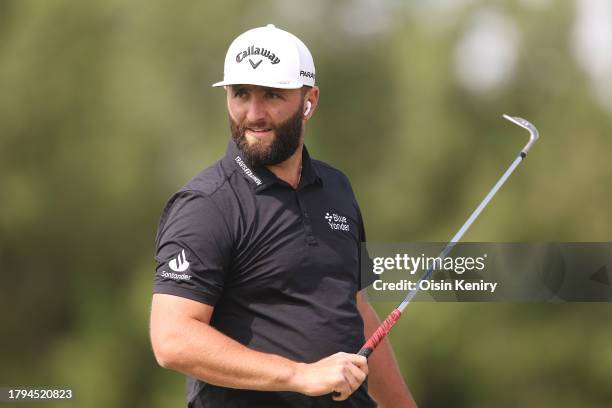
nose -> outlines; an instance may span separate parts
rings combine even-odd
[[[255,123],[266,119],[266,110],[265,101],[261,98],[255,95],[249,100],[248,105],[246,119],[249,123]]]

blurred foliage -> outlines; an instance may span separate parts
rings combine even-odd
[[[575,10],[572,2],[560,1],[546,7],[528,8],[525,1],[428,2],[268,1],[102,2],[3,0],[0,4],[0,185],[3,189],[0,216],[0,308],[1,312],[0,386],[69,386],[76,392],[75,407],[163,407],[184,405],[184,377],[156,367],[148,339],[148,317],[153,271],[154,235],[164,201],[191,177],[223,154],[228,136],[224,93],[209,86],[221,78],[223,60],[228,43],[244,30],[271,22],[300,36],[314,54],[322,99],[306,135],[312,155],[343,169],[351,179],[362,208],[371,241],[441,241],[448,240],[525,143],[516,128],[501,119],[502,112],[527,117],[539,127],[543,139],[466,236],[467,241],[605,241],[611,239],[611,114],[596,101],[568,46]],[[412,304],[390,336],[407,381],[421,407],[606,407],[612,405],[612,331],[605,323],[612,315],[608,304],[519,305]],[[521,36],[518,60],[510,81],[493,92],[475,93],[466,89],[454,75],[456,44],[474,12],[493,5],[515,21]],[[394,305],[375,304],[382,316]]]

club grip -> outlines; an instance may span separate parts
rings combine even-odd
[[[397,309],[394,309],[381,324],[377,329],[370,337],[359,351],[357,354],[368,358],[377,346],[388,333],[397,320],[401,317],[401,311]],[[337,396],[341,394],[337,392],[333,392],[332,395]]]
[[[401,311],[395,308],[387,317],[378,328],[370,337],[362,347],[358,354],[366,357],[367,358],[384,338],[388,333],[397,320],[401,317]]]

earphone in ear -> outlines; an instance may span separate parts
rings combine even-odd
[[[306,103],[306,107],[304,112],[304,116],[308,115],[309,111],[310,113],[311,107],[312,106],[310,101],[307,101]]]

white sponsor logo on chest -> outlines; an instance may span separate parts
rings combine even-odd
[[[332,230],[350,231],[350,225],[349,225],[346,217],[339,215],[335,213],[331,213],[327,212],[324,218]]]

